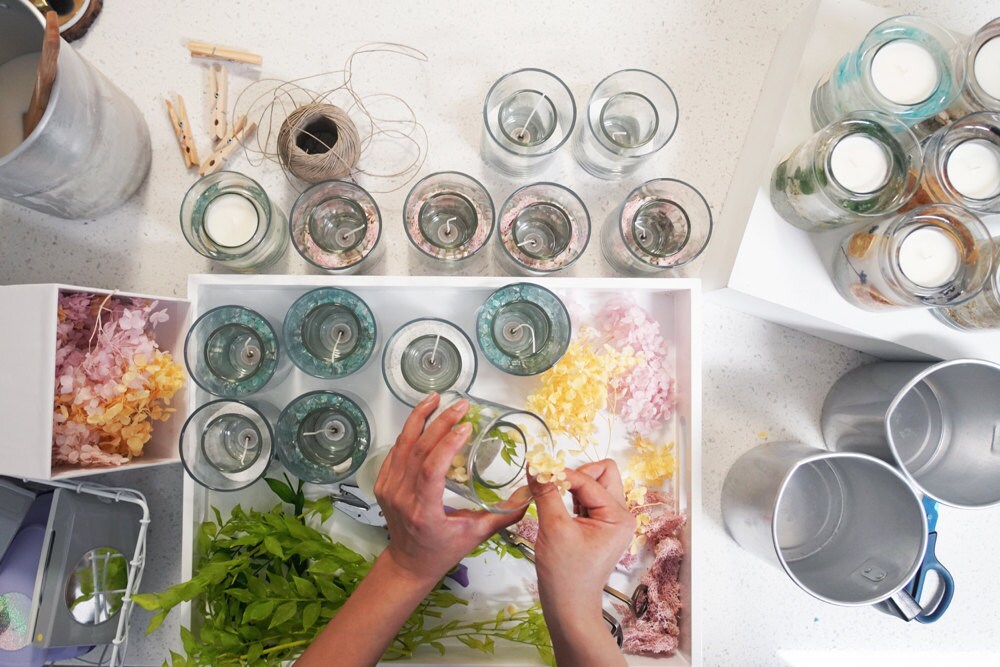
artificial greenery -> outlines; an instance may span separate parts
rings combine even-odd
[[[333,512],[330,500],[306,501],[300,483],[295,491],[289,483],[268,478],[269,487],[295,512],[288,515],[280,505],[266,512],[235,507],[226,521],[214,507],[215,521],[204,522],[199,530],[197,572],[192,578],[161,593],[137,595],[132,599],[143,608],[155,612],[146,634],[160,626],[170,611],[183,601],[193,601],[196,618],[204,619],[197,633],[183,627],[180,632],[186,656],[171,652],[172,667],[204,666],[221,667],[279,665],[300,655],[341,607],[374,563],[305,523],[313,514],[325,521]],[[496,639],[535,646],[546,665],[555,665],[551,642],[539,605],[524,610],[502,609],[490,620],[437,622],[449,606],[468,604],[440,583],[409,618],[386,651],[385,659],[410,658],[418,647],[429,645],[444,654],[443,640],[455,639],[474,649],[493,654]]]

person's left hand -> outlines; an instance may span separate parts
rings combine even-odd
[[[425,428],[425,422],[440,404],[440,396],[432,393],[414,408],[381,468],[375,487],[375,494],[387,521],[391,540],[382,557],[390,558],[401,570],[427,585],[434,585],[478,545],[498,531],[520,520],[524,511],[503,514],[466,510],[445,511],[443,500],[446,475],[453,459],[471,435],[473,425],[459,422],[470,407],[464,399],[451,406]]]

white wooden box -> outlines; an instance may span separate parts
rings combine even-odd
[[[250,403],[265,401],[280,409],[300,393],[317,389],[345,389],[363,398],[375,416],[375,443],[390,445],[410,409],[392,397],[384,383],[381,370],[381,346],[396,327],[416,317],[439,317],[453,321],[473,337],[476,311],[492,290],[520,279],[498,278],[268,276],[250,277],[193,275],[189,282],[193,318],[213,307],[228,304],[245,305],[278,322],[298,295],[320,286],[336,286],[351,290],[366,301],[375,313],[380,341],[371,361],[360,371],[340,381],[325,381],[307,376],[296,368],[280,383],[246,399]],[[681,577],[684,592],[680,650],[668,660],[629,656],[630,665],[701,665],[700,612],[696,553],[700,508],[701,373],[700,368],[700,284],[697,280],[601,279],[549,278],[540,283],[559,294],[579,301],[629,292],[660,322],[664,336],[674,347],[678,396],[675,415],[664,429],[663,438],[677,441],[678,467],[672,484],[680,509],[689,517],[682,537],[686,552]],[[468,560],[472,587],[455,591],[471,603],[457,612],[480,617],[509,603],[530,604],[527,585],[534,581],[534,570],[524,561],[505,560],[501,563],[491,556]],[[245,507],[272,508],[277,501],[262,481],[242,491],[227,494],[209,491],[186,476],[184,482],[182,579],[187,581],[195,570],[195,539],[200,522],[212,519],[211,507],[217,507],[224,515],[237,503]],[[412,660],[389,663],[423,666],[438,665],[499,665],[512,667],[539,664],[535,650],[498,641],[496,656],[483,655],[456,642],[448,645],[445,657],[430,649]],[[480,355],[478,375],[470,393],[520,406],[536,379],[505,376],[484,359]],[[385,544],[384,531],[356,523],[338,512],[331,521],[330,535],[359,552],[373,554]],[[188,397],[190,411],[211,397],[197,388]],[[636,583],[624,578],[613,580],[623,591]],[[191,626],[191,609],[185,609],[184,625]],[[274,476],[281,467],[273,463],[268,475]]]
[[[177,438],[186,416],[186,391],[182,389],[175,396],[173,404],[178,410],[168,421],[155,423],[151,439],[145,446],[143,455],[122,466],[110,468],[52,465],[53,407],[55,384],[56,325],[58,320],[58,296],[60,292],[85,292],[103,295],[112,293],[106,290],[58,284],[0,286],[0,309],[5,315],[5,325],[0,328],[0,421],[4,426],[4,437],[0,439],[0,475],[38,479],[64,479],[128,468],[146,467],[179,461]],[[185,300],[122,292],[115,292],[119,296],[157,300],[170,319],[156,327],[155,338],[161,349],[172,353],[176,362],[183,365],[183,344],[187,326],[189,303]]]
[[[710,300],[829,340],[887,358],[950,358],[969,357],[1000,361],[1000,332],[958,332],[938,321],[926,309],[877,314],[862,310],[845,301],[834,288],[829,272],[836,249],[849,230],[843,229],[812,235],[788,224],[774,211],[769,198],[770,176],[776,164],[790,151],[813,134],[810,119],[810,98],[814,85],[846,53],[857,46],[872,26],[899,13],[855,0],[824,0],[812,3],[795,19],[779,39],[757,106],[704,267],[703,276]],[[946,25],[952,30],[969,34],[981,27],[976,25]]]

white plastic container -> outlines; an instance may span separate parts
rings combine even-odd
[[[659,437],[677,442],[677,472],[672,482],[680,510],[689,517],[681,539],[686,551],[680,575],[683,587],[680,647],[673,657],[662,659],[629,656],[629,665],[641,666],[701,665],[701,651],[697,562],[697,527],[700,523],[701,372],[700,367],[700,283],[695,280],[546,278],[544,286],[581,304],[600,304],[608,298],[628,292],[661,323],[663,334],[674,349],[678,395],[675,414]],[[264,316],[280,319],[296,297],[315,287],[335,286],[350,290],[366,301],[375,313],[378,328],[385,333],[416,317],[440,317],[473,332],[477,308],[497,287],[521,280],[516,278],[430,277],[226,276],[200,275],[189,278],[192,318],[214,307],[229,303],[250,304]],[[376,448],[391,444],[410,409],[390,394],[382,379],[380,364],[371,362],[355,374],[336,381],[315,379],[295,369],[284,381],[249,398],[282,406],[299,394],[316,389],[346,390],[362,397],[375,415]],[[525,561],[508,558],[499,563],[492,555],[467,560],[472,586],[455,592],[470,601],[469,607],[454,607],[454,612],[468,618],[490,617],[510,601],[523,607],[531,603],[527,585],[535,581],[535,573]],[[270,509],[277,501],[263,481],[236,493],[213,493],[185,476],[183,528],[182,581],[194,574],[195,541],[200,523],[213,517],[211,507],[217,507],[224,516],[235,504]],[[498,641],[495,657],[480,653],[455,642],[446,644],[448,652],[443,657],[431,648],[412,660],[389,663],[403,665],[489,665],[515,667],[540,664],[535,649]],[[507,376],[488,364],[481,364],[472,391],[478,395],[518,406],[537,385],[537,378]],[[357,523],[339,512],[334,515],[330,531],[334,538],[359,552],[373,554],[384,545],[384,531]],[[210,397],[197,388],[188,394],[189,410]],[[621,590],[633,590],[638,573],[631,580],[612,578],[613,584]],[[623,446],[614,446],[611,455],[624,464]],[[280,466],[274,466],[268,476],[280,475]],[[191,627],[189,609],[183,623]]]
[[[769,197],[769,182],[774,168],[783,157],[814,132],[810,120],[810,96],[818,80],[877,23],[899,12],[854,0],[823,0],[812,3],[792,22],[778,41],[757,102],[757,107],[728,192],[715,237],[706,254],[702,276],[712,301],[885,358],[978,358],[1000,362],[1000,332],[972,333],[956,331],[938,321],[928,310],[873,314],[857,308],[840,297],[829,275],[834,255],[848,230],[810,234],[790,225],[775,212]],[[979,25],[947,25],[950,29],[972,34]]]

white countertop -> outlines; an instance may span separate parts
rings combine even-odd
[[[428,131],[430,151],[420,175],[453,168],[481,176],[499,205],[516,184],[488,174],[478,155],[480,104],[487,87],[504,72],[523,66],[547,67],[565,79],[582,106],[599,78],[622,67],[644,67],[660,73],[676,91],[682,113],[673,142],[632,180],[610,185],[582,175],[566,150],[546,176],[577,188],[598,226],[629,189],[649,177],[670,176],[691,182],[719,214],[777,34],[805,2],[798,0],[639,2],[611,9],[611,3],[439,3],[301,4],[248,0],[225,2],[107,0],[104,13],[77,48],[136,102],[149,124],[154,149],[151,175],[136,197],[110,216],[81,223],[54,219],[0,201],[0,283],[63,282],[168,295],[184,295],[188,274],[213,271],[208,262],[189,249],[178,230],[177,213],[183,193],[195,177],[184,169],[163,105],[163,97],[181,92],[197,129],[208,127],[205,64],[189,60],[182,42],[191,37],[261,52],[266,60],[261,75],[290,79],[340,67],[351,50],[369,41],[396,41],[420,48],[430,56],[426,65],[397,61],[382,68],[362,67],[367,92],[390,90],[408,99]],[[727,468],[744,450],[766,440],[796,439],[819,446],[818,414],[826,390],[841,373],[868,359],[858,353],[708,303],[704,311],[703,513],[700,529],[701,609],[705,665],[760,665],[895,664],[891,655],[823,654],[828,650],[887,651],[923,666],[913,651],[938,664],[981,664],[959,651],[996,651],[993,640],[1000,617],[1000,577],[994,576],[995,551],[1000,545],[1000,510],[941,512],[938,552],[959,583],[952,609],[935,625],[906,624],[870,609],[846,609],[823,604],[800,592],[783,573],[745,553],[727,537],[721,524],[719,493]],[[107,474],[101,481],[134,486],[148,494],[153,513],[144,590],[159,590],[179,579],[181,467]],[[985,0],[942,3],[925,1],[878,2],[963,27],[983,24],[997,12],[997,4]],[[398,220],[406,189],[375,197],[382,207],[387,251],[376,273],[407,273],[410,262],[408,242]],[[157,666],[178,642],[176,617],[150,638],[142,638],[146,615],[137,612],[128,664]],[[241,155],[230,164],[258,179],[287,212],[296,194],[275,165],[249,166]],[[595,242],[573,271],[575,275],[610,275]],[[254,68],[232,66],[231,99]],[[305,265],[292,250],[280,271],[305,273]],[[983,664],[1000,664],[1000,652],[984,658]],[[200,130],[200,151],[207,153],[207,134]],[[470,272],[492,273],[486,263]]]

